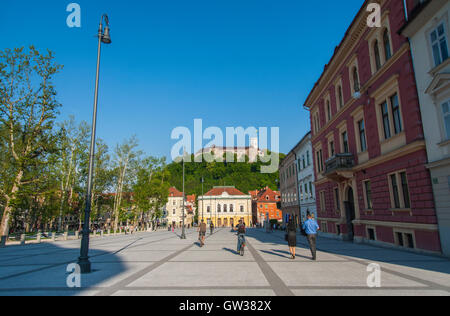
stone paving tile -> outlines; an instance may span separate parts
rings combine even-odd
[[[318,262],[310,261],[310,253],[302,236],[298,237],[297,260],[288,260],[288,251],[283,232],[268,234],[261,230],[249,230],[247,238],[250,247],[243,258],[234,253],[237,236],[226,229],[217,229],[214,235],[207,235],[206,245],[203,249],[196,245],[198,233],[191,229],[186,232],[187,240],[179,240],[180,230],[175,233],[165,231],[91,239],[90,252],[94,273],[82,276],[82,289],[74,291],[66,287],[66,264],[55,265],[59,263],[76,262],[79,255],[80,240],[2,248],[0,252],[0,295],[52,295],[56,296],[77,295],[98,295],[104,293],[118,295],[143,295],[208,296],[212,295],[239,296],[267,296],[283,293],[301,295],[450,295],[450,261],[440,258],[389,249],[319,238],[318,245]],[[367,263],[380,263],[382,289],[368,289],[366,282],[368,274]]]
[[[255,262],[214,263],[200,262],[169,262],[144,276],[138,280],[128,285],[129,287],[150,286],[154,286],[175,287],[181,284],[190,286],[194,289],[199,286],[251,286],[268,286],[269,284]]]
[[[344,287],[349,286],[354,286],[367,287],[367,281],[368,273],[365,266],[352,262],[341,262],[337,263],[321,262],[310,262],[298,263],[293,262],[289,263],[268,263],[272,268],[288,286],[340,286]],[[424,285],[419,283],[401,278],[387,273],[382,273],[381,280],[383,286],[406,286],[419,287]]]
[[[249,297],[271,296],[275,296],[274,291],[269,289],[204,289],[176,290],[156,289],[151,290],[121,290],[115,293],[113,296],[160,296],[189,297],[201,297],[218,296],[233,297],[237,296],[242,297],[251,296]]]
[[[310,297],[319,296],[449,296],[449,293],[445,291],[434,290],[414,289],[404,289],[400,290],[386,289],[377,290],[369,289],[363,289],[359,288],[357,289],[320,289],[322,290],[315,289],[293,290],[294,294],[297,296],[312,296]]]

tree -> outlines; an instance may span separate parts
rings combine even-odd
[[[46,54],[42,54],[37,50],[32,45],[26,53],[23,48],[0,50],[0,119],[1,141],[2,165],[9,171],[2,180],[0,191],[4,201],[4,208],[0,228],[0,235],[8,235],[10,218],[20,190],[25,186],[39,180],[30,177],[27,173],[28,168],[37,164],[45,164],[48,153],[52,151],[55,143],[53,130],[54,120],[60,106],[56,99],[56,92],[52,81],[54,77],[63,67],[55,63],[53,53],[48,50]]]
[[[138,143],[135,135],[128,140],[124,141],[121,145],[117,145],[115,151],[115,166],[114,171],[116,179],[115,188],[114,209],[113,207],[114,221],[114,229],[117,230],[118,229],[120,213],[122,206],[122,202],[124,187],[130,189],[130,184],[133,178],[132,170],[136,170],[137,159],[142,153],[136,150]]]

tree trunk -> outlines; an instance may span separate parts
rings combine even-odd
[[[10,195],[6,196],[6,203],[0,227],[0,235],[3,236],[7,236],[9,232],[9,224],[10,216],[12,211],[11,200],[15,199],[16,193],[17,193],[19,189],[19,185],[22,179],[23,175],[23,170],[20,170],[16,177],[12,190]]]

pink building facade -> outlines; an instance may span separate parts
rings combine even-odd
[[[366,1],[352,23],[323,73],[305,101],[305,105],[310,111],[318,220],[324,234],[342,239],[408,249],[421,252],[440,253],[441,249],[430,173],[426,167],[427,156],[419,104],[409,44],[407,39],[397,32],[405,24],[405,13],[402,1],[394,0]],[[367,21],[370,12],[366,10],[369,3],[378,2],[382,7],[380,27],[369,27]]]

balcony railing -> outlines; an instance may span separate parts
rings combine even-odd
[[[355,165],[355,162],[353,154],[349,153],[344,153],[342,154],[337,154],[325,162],[325,175],[339,171],[343,171],[352,169]]]

